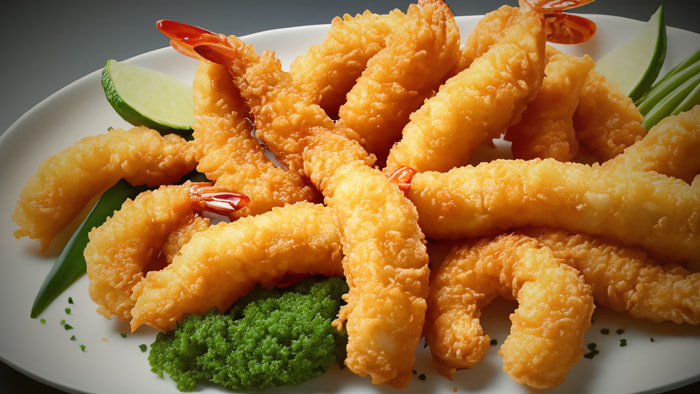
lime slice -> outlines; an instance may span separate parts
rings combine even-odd
[[[165,74],[159,72],[110,59],[102,72],[102,84],[107,100],[119,115],[128,122],[137,126],[146,126],[162,132],[177,132],[190,130],[194,122],[193,99],[193,92],[191,87]]]
[[[599,59],[596,63],[596,70],[602,74],[609,80],[618,84],[621,90],[634,100],[642,96],[651,86],[657,78],[665,60],[667,39],[666,32],[666,27],[664,19],[663,6],[660,6],[645,25],[631,38]]]

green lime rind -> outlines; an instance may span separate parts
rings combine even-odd
[[[144,126],[157,130],[163,134],[170,133],[175,133],[186,137],[190,135],[194,121],[194,107],[192,99],[192,88],[166,75],[161,73],[125,63],[120,63],[113,59],[109,59],[101,74],[101,82],[107,100],[118,115],[131,124],[137,126]]]
[[[667,35],[664,15],[663,6],[660,6],[655,14],[650,19],[651,22],[655,17],[658,18],[657,29],[658,38],[657,41],[652,59],[647,70],[642,78],[628,95],[633,101],[638,99],[645,94],[654,83],[659,75],[664,63],[667,49]]]

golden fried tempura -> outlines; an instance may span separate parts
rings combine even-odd
[[[347,95],[347,101],[339,108],[339,124],[352,130],[359,134],[360,141],[367,151],[376,155],[381,165],[384,161],[393,143],[400,138],[402,130],[412,112],[422,105],[424,100],[438,88],[447,73],[458,62],[459,54],[460,34],[452,13],[448,6],[440,0],[420,0],[417,4],[410,4],[403,24],[395,29],[388,38],[386,46],[368,61],[367,67]]]
[[[121,208],[117,211],[100,226],[89,232],[89,242],[84,251],[89,281],[89,293],[91,298],[98,306],[97,312],[109,319],[114,315],[123,321],[131,318],[131,309],[134,304],[131,298],[131,292],[134,285],[143,279],[146,272],[166,265],[165,254],[160,256],[161,247],[167,243],[173,248],[191,237],[193,225],[196,231],[202,231],[208,224],[208,220],[194,215],[188,183],[178,186],[170,185],[161,187],[154,191],[147,191],[140,194],[133,200],[126,200]],[[166,242],[171,234],[180,228],[187,229],[179,239]],[[171,250],[168,255],[174,255]]]
[[[238,217],[265,212],[273,207],[305,200],[314,201],[320,199],[319,193],[298,174],[276,166],[272,160],[265,156],[265,149],[251,133],[252,126],[247,118],[248,108],[245,104],[225,67],[206,61],[199,61],[193,83],[195,114],[196,123],[193,128],[194,144],[198,149],[200,159],[197,169],[218,185],[241,192],[251,198],[250,204],[237,212]]]
[[[114,129],[104,134],[86,137],[42,162],[36,173],[29,178],[19,197],[12,219],[20,228],[14,233],[17,238],[27,236],[41,241],[42,248],[46,249],[54,236],[59,232],[95,197],[123,178],[133,185],[146,184],[150,186],[173,183],[195,168],[196,159],[195,151],[190,144],[182,138],[173,134],[162,136],[157,131],[142,127],[135,127],[128,130]]]
[[[581,271],[585,281],[591,285],[596,303],[618,311],[628,312],[632,317],[658,322],[670,321],[676,323],[700,324],[700,273],[693,273],[676,263],[662,264],[638,248],[621,246],[603,239],[583,234],[575,234],[547,229],[534,229],[523,232],[538,241],[541,247],[546,247],[552,250],[556,258],[561,259]]]
[[[539,247],[535,240],[509,235],[503,235],[493,239],[488,238],[477,241],[468,241],[455,248],[432,273],[425,333],[433,358],[433,362],[440,373],[450,376],[458,369],[469,368],[481,359],[490,346],[488,336],[484,334],[480,321],[481,309],[498,296],[517,299],[519,306],[511,316],[512,325],[510,333],[499,351],[503,358],[503,368],[515,381],[535,389],[549,388],[562,383],[571,367],[576,364],[584,352],[582,345],[584,335],[590,324],[594,306],[591,289],[576,270],[554,256],[551,250]]]
[[[288,273],[297,274],[317,274],[329,276],[342,275],[340,242],[338,230],[328,208],[307,202],[301,202],[293,205],[278,207],[260,215],[245,217],[229,223],[220,223],[194,235],[190,241],[183,246],[170,265],[159,271],[151,271],[133,288],[132,299],[136,302],[132,310],[131,328],[135,331],[142,323],[164,331],[174,329],[177,322],[189,313],[204,313],[214,307],[222,311],[258,284],[267,287],[273,286]]]
[[[353,17],[347,14],[333,19],[329,30],[321,43],[310,47],[306,53],[295,58],[291,64],[289,72],[295,85],[308,99],[312,103],[319,104],[332,118],[336,118],[340,106],[345,102],[347,93],[365,68],[368,60],[383,48],[390,33],[404,23],[405,15],[402,11],[396,9],[386,14],[374,14],[368,10]]]
[[[427,298],[429,270],[424,237],[417,223],[417,213],[414,206],[404,197],[403,193],[378,170],[362,165],[346,165],[335,171],[326,204],[334,211],[340,229],[344,255],[343,268],[350,291],[345,297],[347,304],[341,308],[336,325],[345,325],[348,335],[346,366],[360,376],[371,376],[373,384],[391,384],[397,387],[406,387],[411,379],[416,347],[421,337]]]
[[[594,66],[593,60],[588,56],[579,57],[563,53],[548,44],[546,48],[546,57],[545,76],[537,95],[527,106],[519,122],[508,129],[505,139],[511,141],[511,148],[514,157],[523,159],[542,158],[552,158],[562,161],[570,161],[578,153],[579,143],[573,127],[573,115],[578,103],[579,92],[588,73]]]
[[[574,127],[577,137],[597,159],[600,162],[608,160],[623,152],[626,148],[642,138],[646,132],[641,124],[643,118],[631,99],[621,91],[615,84],[610,82],[601,74],[594,69],[588,75],[579,95],[579,103],[574,114]]]
[[[670,176],[682,179],[690,184],[700,171],[700,156],[698,152],[700,148],[700,104],[689,111],[665,118],[649,130],[642,140],[629,147],[620,155],[604,163],[604,167],[612,170],[619,169],[636,169],[648,171],[655,171]]]
[[[657,257],[672,261],[695,262],[700,261],[700,194],[684,181],[653,172],[633,171],[608,171],[598,165],[591,166],[569,162],[559,162],[553,159],[529,160],[498,160],[454,169],[446,173],[431,172],[417,173],[412,180],[409,197],[418,208],[421,227],[428,238],[444,238],[477,237],[496,234],[508,229],[530,225],[546,225],[564,230],[598,235],[630,245],[639,245]]]
[[[506,5],[503,5],[496,10],[486,13],[467,36],[464,44],[461,49],[462,54],[456,69],[456,73],[465,69],[477,58],[483,54],[502,38],[508,27],[512,25],[517,18],[519,8]]]
[[[519,12],[518,19],[505,33],[504,37],[484,54],[476,59],[469,67],[446,81],[440,88],[436,95],[425,101],[424,105],[413,113],[403,131],[402,139],[391,148],[384,173],[390,174],[402,166],[407,166],[419,171],[445,171],[456,166],[464,165],[481,143],[500,136],[509,125],[517,121],[526,104],[536,95],[544,74],[544,56],[545,42],[541,20],[537,16]]]

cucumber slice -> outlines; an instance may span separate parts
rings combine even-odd
[[[194,122],[193,88],[169,76],[159,72],[110,59],[102,72],[102,84],[107,100],[119,115],[125,120],[133,125],[150,127],[163,133],[175,132],[179,134],[188,134]]]
[[[662,5],[657,10],[638,32],[627,41],[602,57],[596,63],[596,70],[602,74],[609,80],[618,84],[619,88],[633,100],[640,98],[652,85],[658,76],[665,60],[667,40],[666,29]]]

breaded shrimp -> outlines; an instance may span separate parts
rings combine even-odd
[[[644,138],[626,149],[623,153],[604,163],[603,167],[612,170],[619,169],[653,171],[670,176],[682,179],[690,184],[700,171],[700,156],[698,152],[700,148],[700,105],[697,105],[690,110],[674,116],[667,117],[651,128]]]
[[[287,274],[317,274],[329,276],[342,275],[340,237],[333,216],[325,206],[306,202],[300,202],[295,204],[274,208],[266,213],[242,218],[230,223],[224,222],[211,226],[207,230],[194,234],[173,259],[172,263],[162,270],[149,272],[132,290],[132,300],[136,302],[131,311],[132,317],[131,324],[132,332],[144,323],[162,331],[172,330],[189,313],[204,313],[215,307],[223,311],[258,284],[267,287],[273,286]]]
[[[86,137],[42,162],[36,173],[29,178],[20,195],[12,219],[20,228],[14,233],[17,238],[27,236],[41,241],[42,248],[46,249],[55,235],[59,232],[95,197],[123,178],[133,185],[146,184],[150,186],[174,183],[196,167],[196,154],[190,143],[173,134],[162,136],[157,131],[142,127],[135,127],[129,130],[113,129],[104,134]]]
[[[553,159],[529,160],[499,160],[454,169],[446,173],[431,172],[417,173],[412,180],[409,196],[418,209],[421,227],[428,238],[441,238],[480,237],[523,226],[545,225],[569,231],[598,235],[630,245],[638,245],[657,257],[672,261],[695,262],[700,261],[700,193],[682,180],[652,172],[636,171],[609,171],[598,165],[559,162]]]
[[[332,21],[328,32],[321,43],[311,46],[306,53],[295,58],[290,66],[289,72],[297,89],[308,97],[309,102],[320,105],[331,118],[337,118],[338,109],[345,102],[347,93],[365,68],[368,60],[383,48],[390,33],[404,23],[405,15],[401,10],[396,9],[386,14],[375,14],[368,10],[353,17],[347,14],[342,17],[335,17]]]
[[[588,73],[594,66],[593,60],[588,56],[579,57],[561,52],[549,44],[546,48],[546,63],[543,82],[536,97],[528,105],[519,122],[508,128],[505,139],[511,141],[511,148],[514,157],[523,159],[542,158],[553,158],[560,161],[570,161],[578,152],[579,145],[573,126],[573,114],[577,106],[580,89]]]
[[[521,11],[501,39],[467,68],[449,79],[440,87],[439,91],[411,115],[409,123],[404,127],[401,140],[391,148],[384,173],[390,174],[402,166],[408,166],[419,172],[432,170],[445,171],[456,166],[464,165],[482,142],[499,137],[509,125],[516,122],[527,104],[538,92],[544,73],[544,57],[545,41],[541,17]]]
[[[519,8],[506,5],[502,5],[496,10],[486,13],[467,36],[464,44],[461,48],[461,56],[454,73],[459,72],[469,67],[473,61],[484,53],[503,37],[504,32],[512,25],[518,14]]]
[[[594,306],[591,287],[585,283],[579,272],[554,256],[551,250],[540,247],[534,239],[510,235],[501,235],[494,239],[488,238],[476,241],[468,241],[456,247],[432,273],[427,317],[424,332],[433,357],[433,362],[439,372],[449,377],[458,369],[469,368],[482,359],[489,346],[489,337],[484,333],[480,323],[481,309],[498,296],[517,300],[519,305],[511,316],[512,326],[509,334],[499,351],[503,358],[503,368],[515,381],[535,389],[549,388],[562,383],[571,367],[576,364],[584,352],[582,345],[584,335],[590,324]]]
[[[400,138],[402,129],[409,119],[409,115],[423,104],[424,100],[435,92],[443,81],[448,71],[454,67],[459,57],[460,34],[451,10],[442,0],[419,0],[417,4],[411,4],[401,26],[395,29],[387,39],[386,46],[368,61],[367,67],[347,95],[347,100],[339,109],[339,124],[356,132],[366,150],[376,155],[381,166],[394,142]]]
[[[700,324],[700,272],[691,272],[678,264],[672,263],[664,264],[653,259],[639,248],[631,247],[624,247],[600,238],[583,234],[575,234],[549,229],[530,229],[523,231],[524,235],[536,239],[540,246],[551,249],[555,257],[578,269],[583,275],[585,281],[592,286],[594,299],[598,304],[615,310],[629,313],[632,317],[657,322],[671,321],[677,324]]]
[[[579,102],[573,117],[575,133],[577,137],[600,162],[604,162],[622,153],[624,149],[641,139],[646,133],[641,123],[643,118],[631,99],[618,88],[614,83],[610,82],[601,74],[594,69],[588,75],[579,95]]]
[[[89,234],[89,241],[84,251],[89,282],[89,294],[98,307],[97,311],[110,320],[113,314],[123,321],[131,318],[130,311],[134,304],[131,298],[131,290],[149,271],[165,266],[182,244],[186,243],[193,233],[204,230],[209,224],[209,219],[194,215],[199,208],[196,201],[203,198],[201,191],[224,191],[220,188],[203,188],[201,183],[194,188],[192,183],[188,182],[181,185],[167,185],[153,191],[146,191],[140,194],[133,200],[126,200],[118,210],[100,226],[93,229]]]
[[[198,149],[199,159],[197,169],[220,186],[239,191],[251,198],[250,204],[237,212],[237,216],[245,216],[265,212],[273,207],[305,200],[312,201],[320,201],[320,194],[299,174],[277,166],[271,159],[265,156],[265,149],[251,133],[252,126],[246,117],[249,110],[232,81],[229,73],[224,66],[201,60],[196,69],[193,83],[195,118],[196,122],[193,128],[194,145]]]

